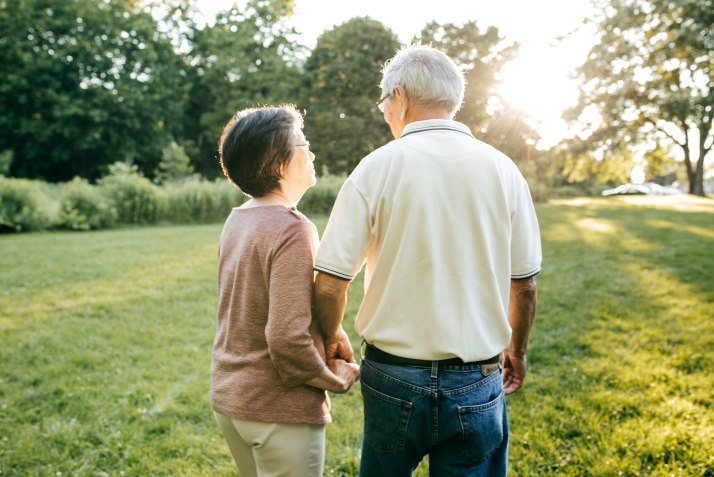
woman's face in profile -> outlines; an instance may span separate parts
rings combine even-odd
[[[315,158],[314,154],[309,151],[309,145],[302,131],[298,129],[296,132],[296,146],[294,152],[283,179],[293,187],[306,189],[314,185],[316,181],[314,166],[313,162]]]

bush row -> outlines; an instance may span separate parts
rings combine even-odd
[[[165,223],[179,224],[223,222],[233,207],[238,207],[248,199],[240,190],[224,179],[209,181],[196,176],[159,185],[155,184],[138,174],[136,168],[119,163],[110,167],[110,174],[94,185],[79,177],[67,183],[55,184],[25,179],[9,178],[0,175],[0,231],[5,232],[56,229],[86,230],[107,228],[124,224],[135,225]],[[328,214],[346,177],[340,176],[328,176],[318,179],[317,185],[307,191],[298,208],[306,214]]]

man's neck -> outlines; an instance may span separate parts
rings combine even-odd
[[[410,123],[420,121],[439,119],[440,120],[451,120],[451,115],[446,110],[439,108],[412,108],[407,113],[405,119],[405,126]]]
[[[404,129],[408,124],[419,121],[434,120],[451,120],[451,115],[446,110],[439,108],[410,108],[405,115],[405,119],[396,124],[392,123],[390,126],[395,139],[399,138],[403,132]]]

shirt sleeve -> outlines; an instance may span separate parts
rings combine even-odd
[[[357,274],[365,262],[371,242],[372,224],[368,202],[348,178],[343,186],[337,198],[317,253],[314,270],[345,280],[351,281]]]
[[[265,333],[271,359],[286,386],[297,386],[319,375],[326,366],[316,347],[309,329],[312,321],[311,305],[314,276],[313,268],[316,238],[316,231],[307,223],[300,222],[291,227],[283,233],[275,247],[270,265],[269,286],[269,312]]]
[[[521,178],[521,186],[516,202],[516,206],[511,218],[512,227],[511,246],[511,279],[530,279],[541,271],[542,256],[540,234],[537,218],[529,189],[525,180]]]

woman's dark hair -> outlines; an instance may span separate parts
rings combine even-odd
[[[219,151],[221,166],[227,178],[247,195],[254,197],[260,197],[279,187],[282,172],[292,157],[296,143],[295,125],[303,126],[302,117],[293,105],[282,105],[278,107],[265,107],[258,109],[249,109],[238,112],[225,127],[221,138]]]

